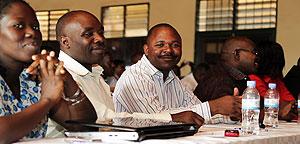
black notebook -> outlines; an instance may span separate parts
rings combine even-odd
[[[172,138],[184,136],[194,135],[198,131],[198,127],[194,124],[188,124],[173,122],[166,122],[149,119],[145,119],[123,118],[112,119],[112,122],[107,123],[107,121],[102,123],[90,123],[78,121],[66,121],[66,123],[73,124],[78,124],[83,126],[99,128],[99,132],[66,132],[65,135],[74,137],[79,136],[84,137],[86,136],[90,138],[95,138],[99,137],[99,139],[106,138],[112,138],[116,139],[129,140],[140,141],[146,139],[159,139]]]

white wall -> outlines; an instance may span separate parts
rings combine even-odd
[[[41,0],[26,0],[31,4],[35,10],[63,9],[77,10],[80,9],[86,10],[96,15],[100,19],[101,6],[118,5],[140,3],[150,2],[150,27],[158,23],[165,22],[169,23],[174,26],[178,30],[182,37],[183,41],[183,55],[182,60],[194,60],[194,51],[195,29],[196,0],[49,0],[45,1]],[[300,0],[278,0],[278,13],[277,36],[277,41],[283,45],[285,51],[286,65],[285,72],[289,70],[296,62],[300,54],[300,50],[298,47],[299,43],[299,38],[297,34],[300,34],[300,30],[299,26],[300,20],[299,10]],[[183,74],[188,73],[185,70]]]
[[[300,1],[298,0],[278,0],[278,10],[277,37],[277,42],[278,42],[282,45],[284,49],[285,55],[286,64],[284,72],[287,73],[290,68],[295,64],[300,56],[300,35],[299,37],[300,31],[300,11],[299,7],[300,5]]]

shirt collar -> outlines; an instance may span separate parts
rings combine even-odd
[[[228,65],[224,64],[225,69],[227,69],[227,70],[231,76],[237,80],[241,80],[246,79],[249,77],[243,73],[239,70],[235,68]]]
[[[159,75],[157,76],[163,77],[163,73],[151,64],[151,63],[145,55],[143,55],[143,56],[139,62],[141,65],[145,65],[146,68],[150,75],[154,76],[155,75]],[[174,79],[175,75],[176,76],[174,72],[172,71],[174,70],[171,70],[168,75],[167,80],[166,78],[166,82],[171,80]]]
[[[96,65],[92,67],[92,73],[99,75],[103,75],[103,73],[104,69],[100,66],[98,65]]]
[[[77,61],[62,51],[60,51],[58,59],[59,59],[59,60],[64,62],[64,67],[69,70],[77,74],[78,75],[83,76],[88,74],[90,73],[92,73]],[[93,73],[95,71],[97,73],[102,74],[103,70],[103,68],[99,66],[97,66],[95,67],[92,68]]]

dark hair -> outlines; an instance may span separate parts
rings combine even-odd
[[[281,45],[275,42],[271,41],[263,41],[259,43],[258,43],[256,49],[258,53],[258,65],[257,74],[260,76],[268,75],[272,78],[279,78],[283,76],[282,72],[285,65],[284,51]]]
[[[75,17],[80,13],[88,14],[89,15],[98,20],[98,18],[91,13],[87,11],[81,10],[73,10],[75,11],[71,11],[66,13],[59,18],[56,25],[56,38],[59,42],[60,41],[60,37],[65,34],[64,31],[66,30],[64,30],[66,25],[71,21],[72,21],[74,17]],[[103,24],[101,24],[101,27],[103,27]]]
[[[23,0],[0,0],[0,19],[2,19],[3,15],[5,15],[7,12],[8,8],[10,8],[13,3],[19,2],[24,4],[30,7],[31,7],[28,3]]]
[[[22,0],[0,0],[0,20],[2,19],[5,14],[7,14],[7,10],[10,8],[13,3],[19,2],[24,4],[30,7],[31,7],[28,3]],[[5,73],[6,69],[0,65],[0,74],[1,76],[5,76]]]
[[[115,59],[117,60],[113,60],[113,63],[116,65],[114,66],[125,65],[125,62],[123,60]]]
[[[177,36],[178,34],[178,36],[181,40],[181,36],[180,35],[174,27],[167,23],[160,23],[156,25],[151,28],[148,32],[146,39],[146,43],[150,42],[149,41],[150,36],[152,35],[154,30],[161,27],[168,27],[172,29],[172,31],[173,29],[176,34]]]
[[[135,64],[138,60],[140,60],[144,53],[141,51],[137,51],[132,55],[131,56],[130,60],[131,64]]]

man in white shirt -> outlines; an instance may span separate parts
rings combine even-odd
[[[144,52],[145,54],[139,62],[129,67],[122,75],[117,83],[113,96],[116,112],[127,112],[134,113],[132,112],[155,113],[165,111],[170,111],[177,112],[181,110],[191,110],[204,117],[206,121],[213,120],[210,118],[216,114],[226,115],[222,119],[218,119],[211,121],[212,123],[221,122],[226,122],[230,121],[229,116],[235,120],[239,120],[241,116],[241,98],[237,96],[229,96],[203,103],[190,91],[183,86],[179,79],[171,69],[180,61],[182,50],[181,46],[182,42],[181,37],[174,27],[166,23],[162,23],[154,26],[149,30],[146,43],[144,46]],[[221,108],[220,105],[226,105],[226,107]]]
[[[159,113],[152,114],[138,113],[129,113],[125,112],[119,113],[115,113],[111,95],[109,86],[105,82],[101,75],[103,71],[102,67],[98,66],[92,66],[102,60],[105,50],[104,42],[105,42],[103,25],[100,22],[95,16],[88,12],[84,11],[71,11],[61,17],[58,21],[56,29],[57,35],[57,39],[60,43],[60,49],[59,60],[64,61],[64,66],[78,84],[81,89],[91,102],[95,109],[99,120],[104,120],[119,117],[125,117],[144,118],[157,119],[169,121],[178,121],[190,123],[195,123],[200,127],[203,123],[203,118],[195,113],[190,111],[177,113],[172,115],[167,111],[163,111]]]

